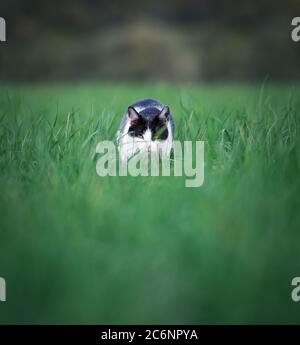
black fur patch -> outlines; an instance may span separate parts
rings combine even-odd
[[[165,122],[159,119],[160,110],[154,107],[150,107],[145,109],[139,113],[139,119],[131,122],[128,133],[130,136],[142,138],[146,130],[149,128],[152,134],[152,140],[166,140],[168,137],[168,130],[166,126]]]

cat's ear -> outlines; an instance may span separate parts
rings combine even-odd
[[[167,106],[165,106],[162,110],[159,115],[159,119],[163,122],[167,122],[169,118],[170,112],[169,107]]]
[[[131,121],[135,121],[139,119],[139,115],[137,111],[132,107],[129,107],[128,110],[128,116]]]

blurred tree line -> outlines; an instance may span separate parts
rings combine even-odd
[[[267,77],[275,80],[300,79],[300,43],[296,43],[291,40],[291,21],[293,17],[300,16],[300,0],[192,0],[188,1],[176,0],[145,1],[131,0],[116,1],[76,0],[47,1],[29,0],[2,0],[0,7],[0,16],[5,18],[7,23],[7,43],[0,43],[0,79],[5,80],[77,80],[81,79],[96,80],[124,80],[217,81],[261,80]]]

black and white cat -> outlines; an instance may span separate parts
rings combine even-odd
[[[156,100],[150,99],[146,99],[144,100],[138,101],[128,107],[128,109],[123,118],[117,133],[117,138],[121,160],[126,160],[138,152],[159,153],[161,156],[169,158],[172,146],[174,135],[175,126],[169,107]]]

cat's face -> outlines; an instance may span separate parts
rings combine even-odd
[[[162,110],[155,107],[148,107],[137,111],[135,108],[129,106],[123,130],[119,134],[119,151],[123,162],[137,153],[137,152],[158,153],[165,156],[169,156],[171,151],[173,139],[173,135],[171,121],[172,117],[170,113],[169,109],[166,105]]]
[[[167,140],[169,133],[167,124],[169,117],[169,108],[165,107],[161,112],[156,108],[149,108],[145,109],[138,113],[133,107],[129,107],[128,110],[129,125],[128,134],[130,137],[146,141]]]

